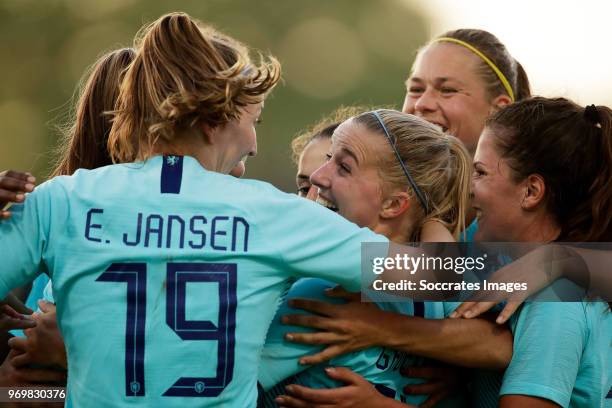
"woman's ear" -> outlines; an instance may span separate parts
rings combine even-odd
[[[216,138],[217,132],[218,134],[219,127],[213,127],[207,124],[202,124],[201,127],[202,131],[203,139],[206,143],[211,145],[215,144]]]
[[[386,219],[390,219],[395,218],[402,215],[410,208],[411,202],[411,198],[407,192],[400,191],[391,194],[390,196],[383,200],[380,212],[379,214],[381,218]]]
[[[492,112],[500,109],[507,105],[511,104],[513,102],[512,101],[508,95],[503,94],[498,96],[491,102],[492,108]]]
[[[533,174],[528,176],[524,182],[525,188],[525,196],[521,203],[521,207],[525,210],[530,211],[535,209],[544,202],[546,188],[544,179],[541,175],[537,174]]]

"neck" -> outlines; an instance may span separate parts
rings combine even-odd
[[[153,148],[152,155],[177,155],[194,157],[206,170],[227,174],[234,166],[228,163],[223,152],[216,146],[207,142],[203,136],[195,131],[187,131],[182,133],[176,134],[175,141],[173,144],[160,142]]]
[[[406,244],[411,242],[414,229],[414,223],[406,217],[401,217],[404,218],[400,220],[394,219],[390,220],[386,219],[379,219],[376,225],[370,228],[374,231],[379,234],[386,236],[391,241],[400,244]]]
[[[552,217],[547,213],[542,213],[535,216],[525,224],[514,239],[515,242],[551,242],[558,238],[561,232],[561,229]]]

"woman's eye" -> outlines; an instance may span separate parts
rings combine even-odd
[[[457,91],[457,89],[448,87],[442,87],[440,91],[445,94],[449,94],[456,93]]]
[[[330,153],[328,153],[324,156],[326,157],[326,161],[330,161],[332,157],[332,154]]]
[[[473,175],[473,177],[478,177],[486,175],[486,173],[484,171],[475,169]]]
[[[414,94],[423,93],[424,91],[425,90],[421,87],[410,87],[408,90],[409,93]]]
[[[310,187],[311,186],[301,186],[303,187],[298,187],[298,188],[297,192],[298,196],[302,197],[306,197],[309,191]]]
[[[341,170],[345,172],[350,174],[351,170],[349,166],[343,163],[340,163],[340,166],[339,166]]]
[[[260,125],[263,121],[261,118],[257,118],[255,122],[256,125]]]

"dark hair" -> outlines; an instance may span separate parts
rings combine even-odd
[[[522,66],[516,59],[512,57],[503,43],[494,35],[484,30],[476,29],[457,29],[445,33],[437,38],[447,37],[466,42],[476,48],[492,61],[508,80],[514,93],[515,101],[521,100],[531,96],[530,84],[526,73]],[[497,75],[485,61],[481,60],[479,74],[486,84],[487,92],[490,98],[494,98],[507,92]]]
[[[112,123],[110,117],[105,112],[112,111],[115,107],[119,91],[119,85],[123,73],[136,56],[133,48],[123,48],[106,53],[96,61],[86,73],[80,83],[77,101],[68,124],[61,127],[62,137],[57,152],[58,157],[56,167],[51,173],[51,177],[62,175],[70,175],[80,168],[92,169],[112,164],[107,148],[107,142]]]
[[[612,241],[612,111],[606,106],[591,107],[587,109],[563,98],[552,99],[537,97],[507,106],[491,116],[485,126],[495,130],[495,144],[498,151],[513,171],[515,180],[524,180],[529,174],[539,174],[544,178],[546,185],[546,204],[549,211],[553,214],[561,229],[560,240],[573,242]]]

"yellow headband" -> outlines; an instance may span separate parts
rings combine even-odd
[[[514,94],[511,86],[509,82],[505,76],[497,66],[486,56],[480,51],[476,48],[470,44],[461,40],[449,37],[442,37],[435,39],[431,42],[450,42],[458,44],[468,49],[474,53],[481,58],[484,62],[488,64],[498,77],[502,84],[506,90],[512,102],[515,102]]]

